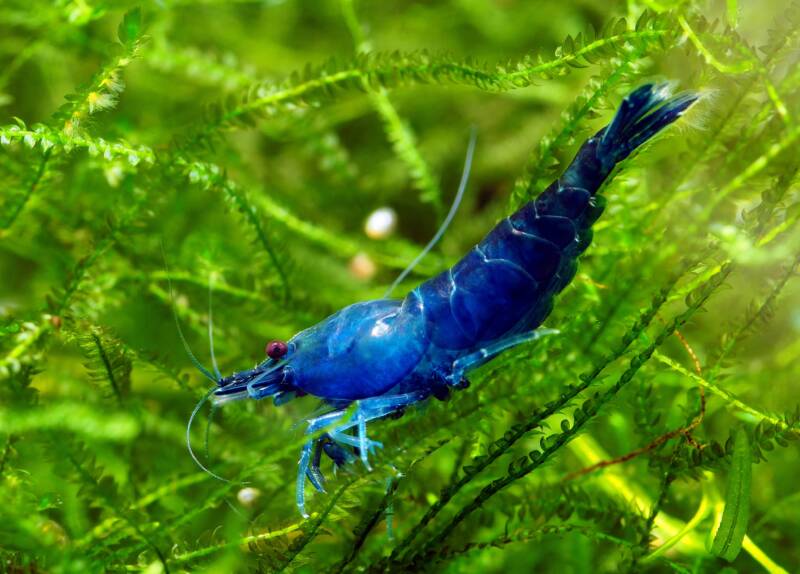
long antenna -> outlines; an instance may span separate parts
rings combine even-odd
[[[187,425],[186,438],[187,447],[190,455],[199,468],[211,476],[223,482],[232,483],[232,481],[224,478],[216,474],[207,468],[198,458],[192,449],[190,433],[194,418],[211,395],[216,390],[216,386],[210,389],[198,403],[193,410]]]
[[[463,170],[458,190],[450,210],[442,224],[434,236],[417,256],[401,273],[395,280],[385,293],[383,298],[388,298],[396,287],[402,282],[419,262],[425,257],[441,238],[454,217],[461,203],[469,178],[477,137],[477,131],[475,127],[472,127]]]
[[[209,273],[209,297],[208,320],[208,332],[210,353],[213,369],[218,381],[223,379],[216,360],[214,351],[213,328],[212,299],[213,288],[212,290],[213,273]]]
[[[166,272],[169,293],[172,311],[178,333],[184,348],[192,363],[204,376],[216,384],[220,380],[212,375],[199,361],[193,353],[184,334],[180,325],[179,318],[177,313],[171,279],[163,242],[161,244],[162,256]]]

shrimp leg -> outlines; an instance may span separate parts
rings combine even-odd
[[[296,504],[301,514],[305,518],[310,517],[305,510],[305,488],[306,474],[308,470],[312,452],[312,448],[315,441],[312,440],[307,442],[303,447],[298,465],[299,467],[296,482]]]
[[[334,460],[337,467],[349,461],[351,455],[339,445],[343,444],[357,447],[362,461],[367,469],[371,470],[368,459],[368,452],[383,446],[380,442],[367,439],[365,423],[388,415],[398,410],[427,398],[427,393],[420,391],[402,394],[382,396],[356,401],[356,411],[350,420],[334,428],[321,438],[309,440],[303,447],[298,465],[296,489],[296,503],[302,515],[308,517],[305,508],[305,481],[307,477],[318,491],[324,492],[323,486],[324,478],[319,469],[320,455],[319,448]],[[346,409],[339,409],[308,420],[307,434],[312,434],[344,417],[346,413]],[[358,436],[353,436],[345,432],[354,427],[358,427]]]
[[[343,466],[353,460],[353,455],[334,440],[327,432],[317,439],[310,441],[312,452],[307,464],[301,461],[301,467],[306,465],[305,475],[317,491],[324,493],[326,492],[324,486],[326,480],[320,469],[322,454],[326,454],[334,463],[334,472],[337,467]],[[304,448],[303,454],[307,453]]]
[[[351,420],[344,424],[333,429],[330,434],[333,440],[358,447],[361,460],[367,470],[371,470],[368,458],[368,453],[376,448],[382,448],[382,443],[368,439],[366,433],[366,423],[373,420],[384,417],[398,410],[427,398],[427,393],[419,391],[395,395],[380,396],[358,401],[356,411]],[[345,431],[357,425],[358,433],[356,437],[346,434]]]
[[[314,487],[321,493],[325,493],[324,482],[325,484],[325,479],[320,469],[321,457],[323,450],[323,442],[327,435],[323,435],[320,439],[316,440],[314,446],[313,455],[311,459],[310,465],[306,472],[306,475]]]
[[[319,470],[319,450],[314,448],[321,439],[311,439],[304,444],[298,464],[298,472],[296,480],[296,504],[303,517],[309,517],[305,510],[305,482],[307,477],[318,491],[324,492],[322,485],[324,478]],[[346,412],[343,408],[308,420],[308,426],[304,434],[312,434],[342,418]]]
[[[483,348],[462,357],[453,362],[451,374],[446,377],[446,382],[451,385],[455,386],[461,383],[467,371],[478,367],[490,360],[506,349],[528,342],[536,340],[544,336],[558,333],[558,331],[553,329],[538,329],[512,335],[500,339]]]

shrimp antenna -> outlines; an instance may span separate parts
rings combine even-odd
[[[207,424],[205,429],[204,444],[204,455],[206,459],[210,459],[209,442],[211,425],[213,421],[214,416],[218,408],[216,404],[212,403],[211,409],[208,417]]]
[[[208,320],[208,332],[210,353],[213,369],[218,381],[223,379],[216,360],[214,350],[213,327],[212,302],[212,298],[213,288],[212,290],[213,273],[209,273],[209,281]]]
[[[177,330],[185,350],[192,364],[208,379],[216,384],[219,380],[214,377],[199,361],[193,354],[183,333],[178,320],[177,313],[173,307],[173,313],[175,318]]]
[[[187,447],[190,455],[198,467],[211,476],[220,481],[228,483],[232,483],[232,481],[216,474],[207,468],[197,457],[192,448],[190,431],[194,420],[197,414],[212,394],[216,389],[216,387],[212,387],[197,404],[192,412],[187,424],[186,439]]]
[[[455,215],[463,198],[469,178],[477,137],[477,129],[473,126],[471,130],[464,166],[458,190],[452,205],[445,219],[434,236],[417,256],[399,275],[384,294],[384,298],[388,298],[394,290],[408,275],[414,268],[431,250],[441,238],[447,229]]]
[[[214,377],[199,361],[193,353],[184,334],[180,325],[179,318],[177,312],[169,269],[163,244],[163,241],[161,245],[162,251],[162,256],[167,274],[168,287],[172,311],[178,333],[183,345],[184,349],[193,365],[207,378],[213,382],[218,384],[219,378]]]

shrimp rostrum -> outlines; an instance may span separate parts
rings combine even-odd
[[[446,396],[451,389],[466,388],[468,373],[508,349],[553,331],[538,328],[552,310],[554,297],[568,285],[576,273],[578,256],[590,246],[593,224],[603,212],[605,201],[597,192],[617,164],[681,116],[699,97],[691,91],[671,96],[667,84],[649,85],[636,89],[623,100],[611,123],[586,140],[565,172],[534,200],[500,222],[454,266],[414,288],[402,299],[386,298],[356,303],[337,312],[284,342],[274,341],[267,346],[267,359],[257,366],[226,377],[213,377],[218,386],[212,391],[217,404],[239,399],[272,397],[276,405],[301,395],[311,394],[323,400],[328,411],[306,420],[309,439],[301,450],[295,499],[300,512],[306,516],[304,490],[307,482],[322,492],[325,480],[319,467],[324,454],[337,466],[359,459],[369,469],[369,455],[381,444],[368,438],[368,425],[426,399]]]

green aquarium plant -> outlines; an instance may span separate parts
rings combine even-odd
[[[800,138],[800,6],[787,2],[708,1],[367,3],[350,0],[225,2],[201,1],[6,0],[0,6],[0,510],[0,572],[77,572],[794,572],[800,567],[797,500],[800,349],[798,145]],[[305,518],[294,505],[298,454],[308,438],[302,422],[318,414],[319,402],[307,395],[283,404],[249,399],[198,409],[186,436],[191,411],[212,386],[191,364],[217,365],[224,375],[281,355],[280,342],[354,302],[380,298],[440,228],[457,193],[470,132],[478,133],[471,170],[460,207],[443,238],[395,287],[397,297],[454,264],[497,223],[537,196],[562,173],[583,142],[609,122],[626,93],[665,80],[703,97],[658,140],[619,165],[601,190],[608,204],[572,283],[560,294],[544,326],[559,332],[513,348],[470,374],[470,387],[406,409],[402,417],[370,422],[369,435],[386,446],[369,454],[370,472],[359,463],[326,472],[325,494],[306,489]]]

